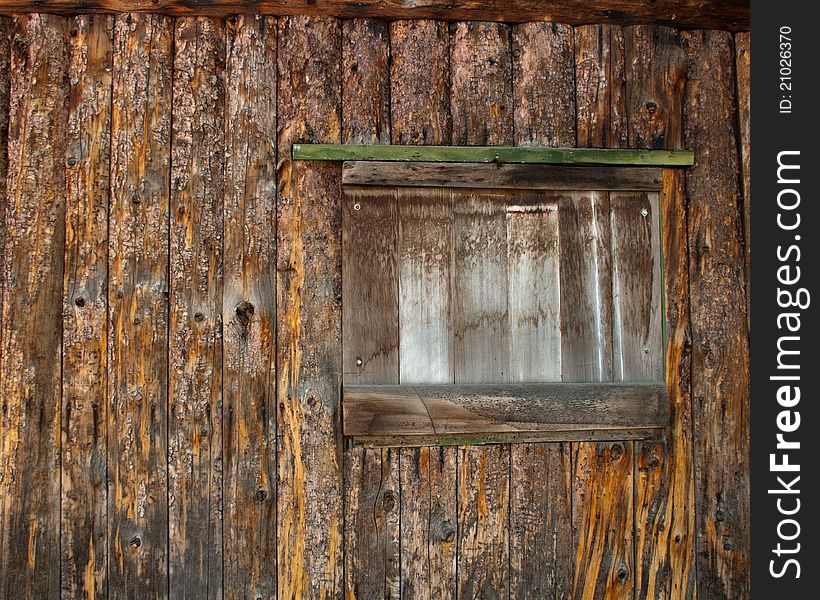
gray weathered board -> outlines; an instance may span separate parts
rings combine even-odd
[[[350,167],[344,173],[358,184],[343,187],[343,291],[344,433],[365,446],[451,444],[467,438],[477,443],[517,440],[638,439],[650,437],[667,424],[667,398],[663,377],[662,287],[658,193],[653,190],[654,173],[630,192],[628,184],[613,182],[611,188],[619,191],[579,190],[580,182],[607,181],[592,171],[560,169],[558,178],[541,173],[522,177],[554,183],[555,189],[501,189],[504,175],[493,190],[484,178],[480,189],[466,187],[466,173],[459,176],[465,187],[411,187],[407,178],[403,187],[373,186],[372,176],[385,183],[401,179],[393,165],[360,168]],[[601,301],[590,304],[572,291],[579,285],[599,290]],[[605,382],[613,370],[630,386],[597,383],[579,387],[560,382]],[[373,386],[386,368],[396,374],[383,382],[400,384],[392,387]],[[503,393],[496,387],[455,386],[467,382],[475,384],[516,384]],[[442,384],[430,398],[419,392],[419,384]],[[456,165],[447,165],[432,174],[443,181]],[[578,400],[578,390],[597,397],[593,403]]]

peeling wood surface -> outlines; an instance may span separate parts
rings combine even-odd
[[[62,412],[61,538],[62,544],[61,591],[67,597],[107,597],[107,517],[107,309],[108,266],[107,261],[113,49],[113,16],[74,17],[69,26],[69,88],[66,163],[66,216],[65,273],[63,289]]]
[[[5,201],[3,256],[0,265],[4,287],[0,336],[0,383],[4,392],[0,414],[0,596],[26,598],[54,597],[60,594],[60,559],[61,329],[66,203],[66,161],[68,77],[68,20],[62,17],[33,15],[14,18],[8,70],[11,82],[8,112],[8,174]]]
[[[222,598],[222,369],[213,367],[222,363],[222,261],[224,174],[224,102],[225,28],[221,19],[188,17],[176,20],[174,36],[173,122],[171,157],[169,367],[168,477],[169,541],[169,595],[175,597]]]
[[[277,350],[278,377],[277,452],[278,468],[277,490],[278,598],[341,598],[343,591],[343,541],[342,462],[339,399],[341,364],[341,190],[339,169],[327,164],[291,162],[290,145],[297,141],[339,143],[341,135],[341,72],[338,61],[341,49],[341,25],[337,20],[321,17],[288,17],[278,22],[278,100],[277,165],[279,188],[277,203]]]
[[[169,18],[143,15],[119,15],[115,22],[109,239],[108,432],[109,506],[109,595],[120,597],[166,597],[168,589],[168,502],[167,473],[169,258],[169,231],[173,23]]]
[[[422,0],[409,4],[401,0],[321,0],[305,3],[294,0],[201,0],[194,5],[183,0],[88,0],[80,6],[75,0],[0,0],[0,13],[33,12],[41,11],[63,14],[75,14],[79,12],[153,12],[178,16],[204,15],[221,16],[252,12],[277,15],[317,15],[343,17],[374,17],[388,19],[435,19],[519,22],[544,20],[577,24],[605,22],[646,23],[658,21],[669,25],[734,30],[747,30],[749,26],[749,4],[747,0],[642,0],[638,2],[625,0],[597,0],[585,3],[582,8],[572,0],[527,0],[511,3],[500,0],[462,0],[444,3],[439,0]]]
[[[698,595],[703,598],[747,597],[749,592],[749,346],[745,308],[745,282],[741,219],[742,208],[738,186],[739,160],[737,150],[734,71],[731,34],[711,31],[686,33],[681,39],[687,55],[689,75],[684,102],[684,143],[696,148],[697,163],[686,175],[692,344],[692,380],[696,502]]]
[[[276,112],[276,19],[244,15],[228,22],[225,83],[225,181],[223,265],[224,277],[222,302],[223,386],[222,428],[223,436],[223,501],[222,516],[224,555],[223,587],[225,598],[274,597],[277,579],[276,508],[276,269],[276,177],[276,123],[270,116]]]

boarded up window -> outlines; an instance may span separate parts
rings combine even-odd
[[[356,163],[345,167],[343,242],[343,342],[346,434],[361,437],[390,434],[427,442],[446,435],[512,433],[528,438],[549,439],[578,438],[607,430],[609,437],[638,437],[666,423],[666,402],[664,379],[659,198],[659,170],[478,165],[416,167]]]

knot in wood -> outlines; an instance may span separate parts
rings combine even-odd
[[[455,537],[455,529],[449,521],[445,521],[441,527],[441,539],[445,542],[449,543],[453,541]]]
[[[627,567],[621,562],[617,570],[617,576],[618,580],[622,583],[626,581],[629,575],[629,571]]]
[[[383,496],[382,503],[383,509],[385,513],[390,513],[394,511],[396,506],[395,496],[392,490],[387,490]]]
[[[84,298],[80,296],[80,297],[75,298],[74,302],[77,307],[81,307],[85,306],[85,302],[86,303]]]
[[[616,443],[611,445],[610,452],[610,459],[614,462],[620,459],[624,452],[624,446],[620,443]]]
[[[263,502],[267,499],[267,494],[266,490],[262,489],[258,489],[256,493],[256,497],[257,501],[262,502]]]
[[[129,541],[130,546],[134,548],[137,548],[141,546],[141,540],[139,536],[133,536]]]
[[[205,318],[203,313],[198,311],[194,315],[194,320],[197,322],[202,322],[204,319]]]
[[[238,304],[235,309],[236,318],[241,327],[246,329],[255,311],[254,305],[247,301],[243,301]]]

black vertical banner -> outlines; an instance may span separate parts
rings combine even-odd
[[[751,54],[751,188],[752,192],[751,329],[751,516],[752,558],[751,587],[755,598],[816,598],[818,593],[818,477],[820,426],[817,337],[816,304],[820,303],[817,280],[820,261],[817,202],[820,167],[818,160],[818,108],[817,85],[820,36],[815,30],[812,3],[752,1]]]

